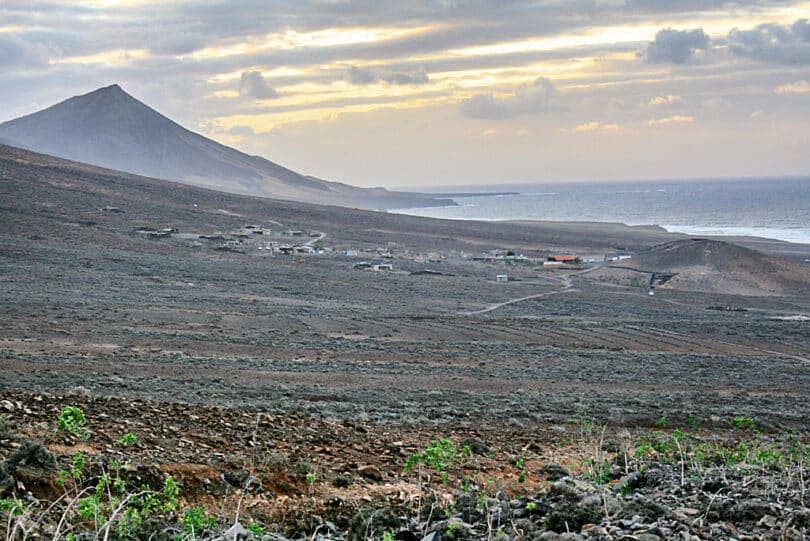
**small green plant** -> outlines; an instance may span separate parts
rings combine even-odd
[[[583,462],[587,469],[585,473],[586,476],[597,485],[605,485],[611,481],[610,474],[610,466],[609,462],[605,460],[601,461],[597,461],[593,459],[588,459]]]
[[[480,512],[484,511],[487,507],[487,498],[484,492],[478,492],[476,495],[476,509]]]
[[[118,444],[125,447],[135,444],[137,440],[136,436],[132,432],[128,432],[120,437],[117,441]]]
[[[537,503],[535,502],[528,502],[526,508],[530,511],[534,511],[537,507]]]
[[[394,530],[395,529],[390,529],[384,532],[383,533],[383,541],[395,541],[396,537],[395,538],[396,534]]]
[[[15,516],[22,515],[25,511],[25,506],[21,499],[14,497],[10,498],[0,499],[0,510],[7,511],[10,515]]]
[[[67,406],[63,408],[58,417],[58,426],[59,430],[66,432],[71,435],[82,438],[87,437],[88,432],[84,427],[87,422],[86,418],[82,410],[75,406]]]
[[[415,454],[408,458],[405,464],[405,469],[410,470],[418,465],[423,464],[440,475],[443,484],[448,484],[450,475],[449,469],[460,460],[469,456],[471,452],[468,446],[459,451],[453,442],[446,438],[437,440],[434,440],[430,442],[423,452]]]
[[[168,476],[164,481],[162,493],[164,499],[161,506],[162,511],[166,512],[173,511],[178,508],[178,502],[179,488],[176,482],[172,476]]]
[[[317,477],[315,473],[310,471],[306,474],[305,479],[307,484],[311,486],[316,482],[317,478]]]
[[[526,472],[524,471],[525,463],[525,459],[522,457],[517,457],[513,462],[518,472],[517,482],[522,484],[525,483],[527,476]]]
[[[622,497],[626,497],[630,496],[633,492],[633,488],[627,483],[624,483],[620,488],[620,494]]]
[[[181,517],[180,520],[183,525],[183,531],[186,536],[194,539],[205,530],[216,528],[216,518],[213,516],[207,516],[202,507],[196,506],[186,510]]]
[[[260,536],[264,533],[265,529],[264,527],[259,524],[255,522],[252,522],[248,524],[247,529],[254,533],[255,535]]]
[[[753,430],[757,427],[755,422],[752,418],[741,416],[733,418],[730,422],[731,426],[736,430]]]

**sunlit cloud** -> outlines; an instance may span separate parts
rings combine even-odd
[[[652,99],[648,103],[648,105],[655,106],[670,104],[679,103],[685,102],[681,96],[673,95],[668,95],[666,96],[658,96]]]
[[[149,55],[149,50],[145,49],[130,50],[118,49],[114,50],[101,52],[95,54],[80,56],[70,56],[63,58],[51,60],[49,63],[54,65],[63,64],[101,64],[110,66],[115,65],[124,65],[147,58]]]
[[[537,38],[461,48],[448,51],[449,55],[464,56],[485,56],[548,51],[598,45],[611,45],[633,43],[640,43],[652,39],[658,29],[658,25],[626,25],[592,29],[586,33],[546,38]]]
[[[801,80],[796,82],[784,85],[777,86],[774,90],[774,93],[779,94],[799,94],[810,93],[810,83],[805,80]]]
[[[196,51],[184,57],[199,60],[251,54],[269,50],[276,51],[288,51],[298,49],[324,48],[377,43],[389,40],[420,34],[435,28],[431,26],[413,28],[331,28],[309,32],[299,32],[292,29],[282,33],[270,34],[262,38],[239,42],[224,46],[209,47]]]
[[[620,127],[616,124],[601,124],[595,121],[592,121],[587,123],[579,125],[574,128],[574,131],[579,132],[598,132],[596,131],[608,132],[617,131]]]
[[[673,125],[690,124],[694,122],[694,118],[692,116],[674,115],[673,116],[656,119],[652,119],[647,122],[651,126],[660,126]]]

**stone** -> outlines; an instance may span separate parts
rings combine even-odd
[[[613,495],[605,495],[593,494],[585,497],[581,500],[579,505],[582,507],[590,507],[604,515],[606,509],[608,517],[620,512],[622,508],[618,500]]]
[[[370,465],[365,465],[367,466],[362,466],[357,469],[357,473],[361,476],[367,479],[379,482],[383,480],[382,474],[378,468],[374,466]]]
[[[570,471],[563,466],[557,463],[550,463],[537,471],[538,475],[543,476],[550,481],[557,481],[565,477],[570,477]]]
[[[536,541],[560,541],[560,535],[555,532],[547,531],[536,535],[533,539]]]
[[[776,527],[778,519],[772,515],[765,515],[759,520],[758,524],[760,527],[764,527],[769,529],[773,529]]]

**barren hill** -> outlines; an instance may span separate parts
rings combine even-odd
[[[777,295],[810,292],[810,267],[723,241],[694,238],[664,243],[642,251],[632,258],[631,263],[621,265],[648,272],[677,273],[664,287],[721,293],[753,295]]]
[[[0,142],[55,156],[147,176],[166,179],[235,193],[364,208],[400,208],[453,203],[420,194],[388,191],[380,188],[366,189],[305,176],[258,156],[251,156],[186,129],[134,98],[117,85],[111,85],[64,101],[39,112],[0,124]]]

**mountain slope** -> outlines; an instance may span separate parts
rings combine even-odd
[[[0,124],[0,138],[11,144],[39,152],[104,167],[152,177],[168,179],[230,192],[327,204],[373,208],[386,208],[448,204],[453,203],[418,194],[401,193],[378,189],[365,189],[304,176],[261,157],[251,156],[190,131],[177,124],[128,94],[119,85],[111,85],[83,95],[74,97],[36,113]]]

